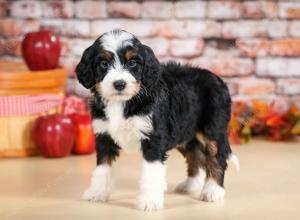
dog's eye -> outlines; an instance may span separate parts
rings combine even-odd
[[[130,60],[127,62],[127,66],[131,68],[132,68],[136,67],[137,63],[136,60]]]
[[[107,69],[109,64],[108,61],[104,60],[103,59],[100,63],[101,68],[106,69]]]

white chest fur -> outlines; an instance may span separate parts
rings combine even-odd
[[[124,110],[124,104],[121,102],[108,102],[105,111],[107,119],[108,120],[96,119],[93,120],[93,127],[96,134],[102,133],[106,133],[110,134],[113,139],[121,148],[128,149],[140,149],[140,144],[142,139],[147,139],[147,136],[144,134],[150,134],[153,128],[152,126],[151,115],[143,116],[133,116],[126,119],[123,114]]]

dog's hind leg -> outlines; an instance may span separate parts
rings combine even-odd
[[[205,163],[206,157],[204,153],[204,147],[202,143],[200,142],[195,138],[194,138],[183,147],[178,148],[178,149],[186,159],[187,167],[187,179],[181,183],[176,187],[175,191],[179,193],[190,193],[201,190],[205,182],[206,176]]]
[[[208,201],[210,202],[223,200],[225,193],[223,186],[224,182],[224,174],[227,167],[226,155],[221,152],[222,151],[218,152],[218,145],[216,141],[212,141],[205,136],[199,132],[194,139],[189,142],[184,148],[179,148],[179,151],[183,154],[186,159],[187,164],[188,168],[188,175],[187,179],[176,187],[175,191],[181,193],[189,193],[202,190],[201,191],[200,199],[204,201]]]
[[[210,202],[223,200],[225,194],[224,185],[224,176],[227,165],[227,160],[232,153],[229,145],[227,131],[230,118],[231,104],[230,96],[227,88],[221,80],[219,80],[219,86],[212,87],[207,92],[207,97],[204,110],[198,122],[198,130],[196,134],[197,139],[205,145],[205,154],[206,156],[205,165],[207,177],[203,188],[200,197],[201,200]]]
[[[211,202],[218,201],[222,201],[224,197],[225,193],[224,186],[224,177],[225,171],[227,167],[227,162],[226,160],[228,156],[228,152],[225,152],[221,149],[224,149],[224,144],[227,144],[227,137],[220,137],[215,142],[202,133],[198,133],[197,138],[205,143],[205,156],[206,154],[205,163],[205,168],[207,176],[205,183],[200,196],[200,200],[205,201]]]

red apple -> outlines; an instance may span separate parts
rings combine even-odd
[[[42,70],[53,69],[58,67],[59,60],[61,48],[60,41],[58,37],[53,32],[44,30],[42,31],[32,32],[25,35],[25,37],[22,43],[22,53],[26,63],[31,70]]]
[[[69,115],[75,127],[76,133],[75,137],[75,141],[73,149],[73,153],[78,154],[89,154],[94,152],[95,150],[95,136],[93,132],[92,125],[91,115],[88,113],[82,113],[80,114],[74,113]]]
[[[38,118],[35,122],[33,126],[32,132],[32,136],[33,140],[41,154],[46,157],[63,157],[69,155],[72,149],[74,143],[75,133],[75,129],[71,119],[67,116],[59,114],[55,114],[53,115],[43,116]]]

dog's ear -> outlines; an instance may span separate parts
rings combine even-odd
[[[80,61],[75,70],[77,77],[79,81],[84,87],[88,89],[94,86],[96,82],[94,69],[93,68],[93,63],[95,58],[96,52],[96,48],[95,42],[94,44],[87,48],[84,52]]]
[[[145,56],[145,63],[146,67],[150,67],[159,66],[159,62],[154,53],[152,49],[148,46],[147,45],[143,45]]]
[[[143,78],[147,80],[143,83],[147,84],[154,85],[160,75],[160,64],[153,51],[151,48],[145,45],[142,45],[144,52],[144,59]]]

